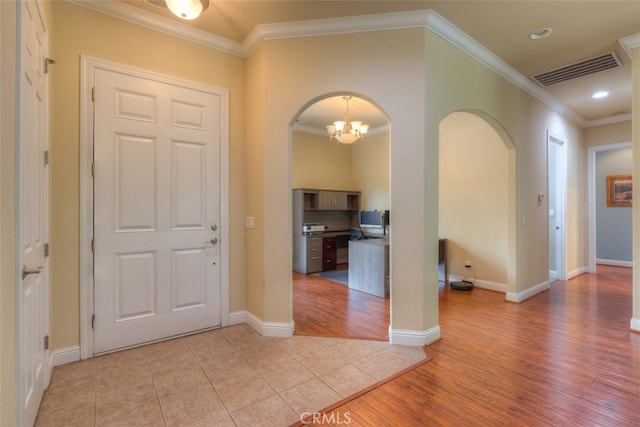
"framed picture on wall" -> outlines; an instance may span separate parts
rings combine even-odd
[[[607,176],[607,206],[617,207],[618,206],[632,206],[632,174],[626,174],[624,175],[613,175]]]

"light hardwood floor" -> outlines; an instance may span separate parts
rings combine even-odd
[[[640,426],[640,335],[629,330],[632,311],[632,269],[599,265],[597,274],[584,274],[566,282],[554,282],[549,290],[519,304],[504,302],[504,294],[478,289],[468,292],[442,288],[440,298],[440,323],[443,339],[427,348],[431,361],[333,410],[320,419],[325,424],[343,424],[347,419],[350,426],[395,426],[399,425],[448,426]],[[308,321],[334,330],[333,321],[344,317],[332,315],[326,308],[326,317]],[[335,329],[345,329],[346,325],[338,324]]]

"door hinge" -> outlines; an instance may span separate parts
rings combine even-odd
[[[92,329],[95,329],[95,314],[92,314],[91,321],[91,325]]]
[[[44,246],[44,257],[48,257],[49,255],[49,243],[45,243]]]
[[[92,87],[91,92],[91,99],[94,103],[95,101],[95,87]]]
[[[49,337],[47,334],[44,338],[44,350],[48,350],[49,348]]]
[[[91,249],[93,253],[95,250],[95,241],[92,237],[91,242]]]
[[[46,167],[49,163],[49,151],[47,150],[45,151],[44,152],[44,164]]]
[[[56,63],[56,61],[48,57],[44,59],[44,72],[46,75],[49,71],[49,65],[57,64]]]
[[[92,177],[95,177],[95,162],[92,162],[91,167],[91,173]]]

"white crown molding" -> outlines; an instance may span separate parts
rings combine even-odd
[[[632,49],[636,47],[640,46],[640,33],[635,33],[637,34],[630,35],[621,39],[619,39],[619,43],[629,58],[632,58]]]
[[[211,48],[238,56],[243,56],[242,45],[239,43],[187,25],[143,10],[119,1],[64,0],[70,3],[102,13],[158,31],[196,43]]]
[[[209,47],[239,56],[247,57],[263,40],[314,36],[360,32],[426,27],[503,77],[555,110],[584,127],[589,123],[584,118],[534,83],[433,10],[426,10],[315,20],[273,24],[263,24],[256,26],[241,44],[233,41],[148,12],[121,2],[114,2],[82,0],[65,0],[71,3],[97,11]],[[639,43],[636,36],[624,38],[625,46]]]
[[[242,44],[245,55],[249,55],[262,41],[275,39],[303,37],[361,32],[424,27],[429,14],[434,12],[429,10],[416,11],[346,17],[299,21],[283,23],[257,25],[244,40]]]

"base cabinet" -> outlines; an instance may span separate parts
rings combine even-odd
[[[323,266],[322,270],[325,271],[332,270],[336,270],[337,258],[337,240],[334,236],[330,238],[323,238],[322,250]]]
[[[323,271],[323,238],[320,236],[296,236],[295,241],[294,260],[293,267],[294,271],[304,274],[313,273]]]

